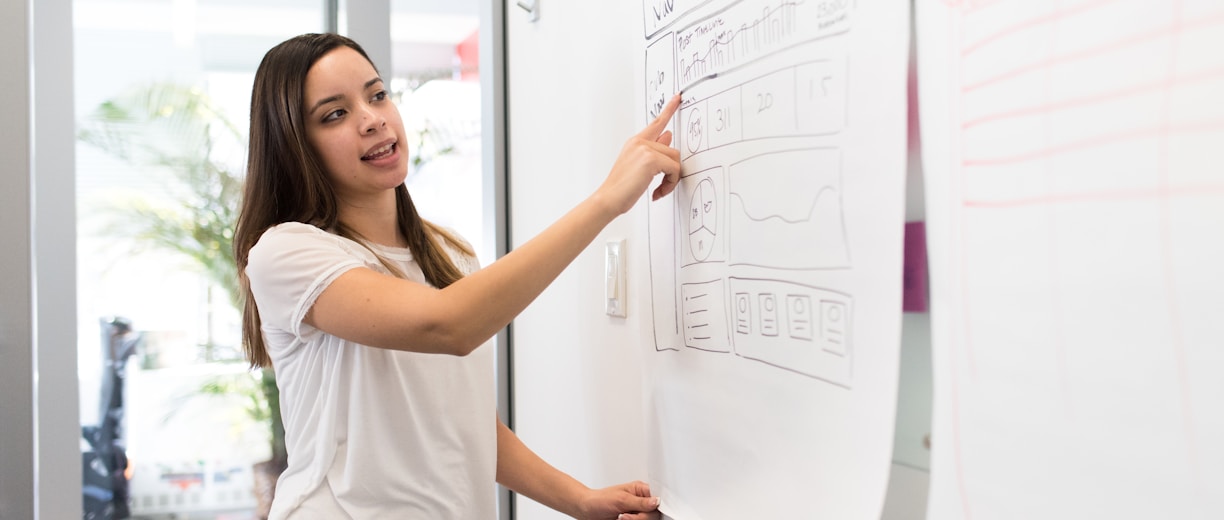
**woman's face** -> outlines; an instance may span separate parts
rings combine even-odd
[[[341,201],[361,205],[363,201],[375,200],[389,195],[395,187],[403,183],[407,173],[407,149],[401,117],[373,66],[358,51],[342,46],[327,53],[310,68],[306,77],[303,113],[307,138],[321,159]]]

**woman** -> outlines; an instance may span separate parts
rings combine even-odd
[[[253,367],[276,367],[290,463],[278,482],[270,518],[494,519],[495,482],[569,515],[586,519],[658,519],[657,501],[641,481],[592,490],[538,458],[496,416],[492,349],[481,346],[529,304],[617,216],[629,210],[660,171],[665,177],[653,194],[656,199],[673,191],[680,173],[678,152],[670,147],[671,133],[663,130],[680,102],[677,95],[657,119],[627,142],[601,188],[541,234],[481,271],[466,242],[418,217],[406,188],[407,150],[403,123],[375,68],[358,43],[334,34],[309,34],[290,39],[269,51],[258,68],[253,91],[246,191],[235,234],[234,246],[245,299],[243,343]]]

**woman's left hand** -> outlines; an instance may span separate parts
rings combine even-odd
[[[663,517],[658,510],[659,498],[651,496],[648,484],[640,481],[636,481],[600,489],[592,489],[581,503],[582,520],[659,520]]]

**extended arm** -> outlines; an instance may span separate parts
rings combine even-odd
[[[497,481],[508,488],[540,503],[575,518],[586,520],[638,520],[657,519],[661,516],[657,511],[658,499],[650,496],[649,486],[642,482],[633,482],[601,489],[591,489],[547,463],[526,447],[516,435],[499,420],[497,440],[498,445]]]
[[[653,195],[657,199],[673,190],[680,175],[679,152],[670,147],[671,133],[663,130],[681,101],[677,94],[658,117],[640,133],[629,139],[604,183],[593,194],[536,237],[484,269],[470,275],[441,290],[364,269],[353,269],[340,276],[322,292],[306,318],[306,322],[331,334],[366,345],[392,349],[466,355],[506,325],[532,301],[568,266],[611,220],[629,210],[660,171],[666,178]]]

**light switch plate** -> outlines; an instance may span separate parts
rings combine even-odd
[[[625,268],[626,259],[624,255],[625,249],[625,239],[607,241],[605,252],[605,284],[606,314],[613,316],[626,317],[626,301],[627,303]]]

